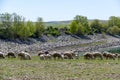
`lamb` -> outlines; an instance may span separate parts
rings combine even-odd
[[[15,53],[11,52],[8,52],[6,56],[6,57],[11,58],[9,57],[15,58],[16,58],[16,57]]]
[[[31,57],[29,53],[25,52],[22,51],[22,52],[18,54],[18,58],[19,56],[21,60],[31,60]]]

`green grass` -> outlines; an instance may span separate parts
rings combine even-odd
[[[0,80],[4,80],[8,79],[15,80],[119,80],[120,78],[120,61],[116,60],[85,60],[81,57],[80,59],[72,60],[49,60],[43,61],[45,60],[40,60],[39,57],[32,57],[32,60],[27,60],[11,59],[5,58],[7,59],[0,59]]]

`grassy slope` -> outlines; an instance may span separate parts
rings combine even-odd
[[[40,57],[32,57],[32,60],[27,60],[11,59],[5,58],[7,59],[1,59],[0,62],[0,80],[4,80],[8,79],[15,80],[49,80],[119,80],[120,78],[120,61],[116,60],[91,60],[89,61],[82,58],[75,60],[51,60],[43,61],[38,58]]]

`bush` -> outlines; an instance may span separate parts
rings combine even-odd
[[[107,31],[108,34],[113,35],[118,35],[120,32],[120,28],[116,26],[112,26],[114,27],[109,27]]]
[[[44,34],[48,35],[57,36],[61,35],[59,30],[57,29],[59,28],[53,28],[52,26],[48,26],[50,27],[46,27],[48,28],[46,29]]]

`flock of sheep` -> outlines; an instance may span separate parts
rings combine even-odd
[[[56,52],[50,53],[47,51],[39,51],[37,55],[38,56],[39,56],[41,60],[54,59],[70,59],[79,58],[79,55],[74,53],[74,51],[65,52],[65,53]],[[0,53],[0,58],[3,59],[6,57],[11,58],[17,58],[17,57],[21,60],[31,60],[31,56],[30,53],[29,53],[26,51],[21,51],[21,52],[17,54],[12,52],[7,52],[9,53],[5,54],[1,52]]]
[[[86,52],[84,55],[84,59],[89,59],[87,60],[91,59],[95,59],[98,58],[102,60],[105,59],[111,59],[115,60],[115,58],[116,58],[120,59],[120,54],[116,53],[112,53],[105,51],[104,52],[100,53],[102,52],[95,52],[89,53],[91,52]]]
[[[79,59],[79,57],[80,57],[78,53],[74,53],[77,51],[69,50],[71,51],[62,52],[64,53],[55,51],[51,53],[48,51],[39,51],[37,55],[38,56],[39,56],[41,60],[54,59]],[[84,59],[89,60],[93,60],[97,58],[102,60],[105,59],[111,59],[115,60],[117,57],[119,61],[120,57],[120,54],[116,53],[112,53],[105,51],[104,52],[100,53],[102,52],[86,52],[83,54],[84,58]],[[16,54],[12,52],[10,52],[5,55],[4,53],[0,52],[0,58],[4,58],[3,59],[6,57],[11,58],[11,57],[13,58],[17,58],[17,57],[21,60],[31,60],[31,56],[28,52],[24,51],[21,52],[17,54]]]

